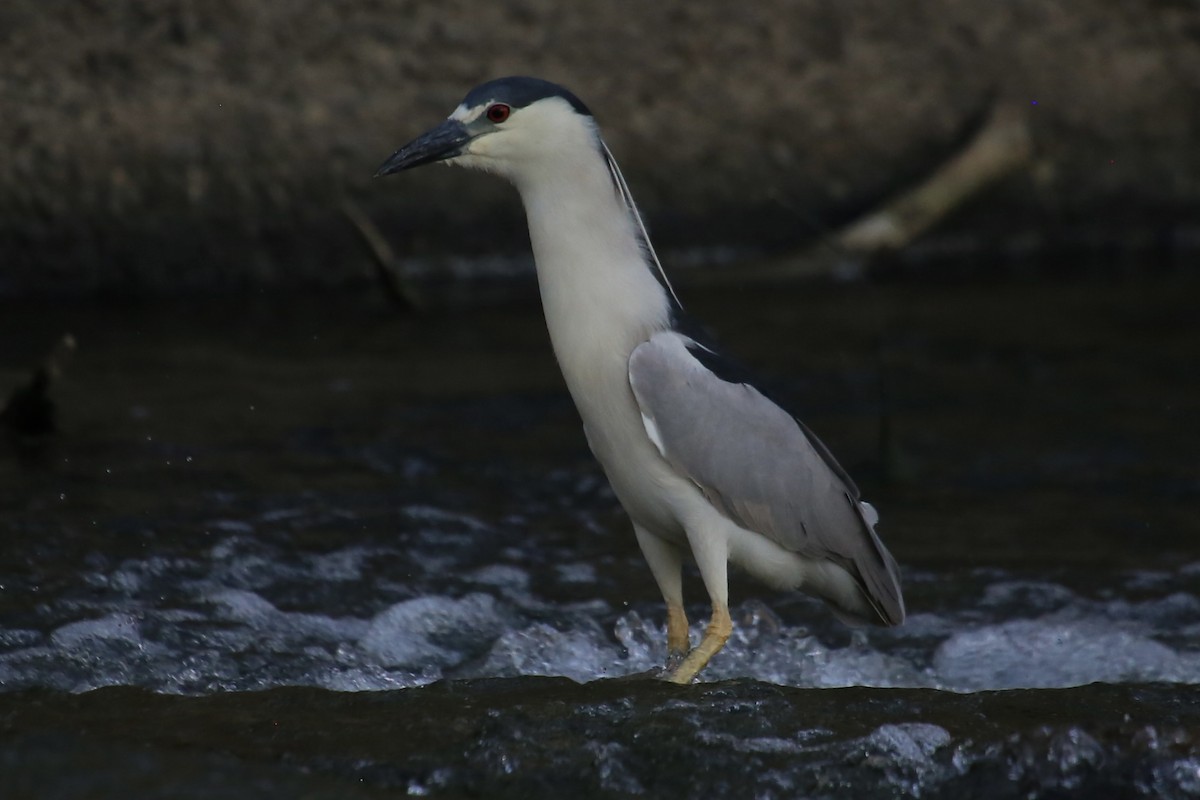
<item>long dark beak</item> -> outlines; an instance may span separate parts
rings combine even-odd
[[[398,150],[380,166],[374,177],[380,177],[413,167],[446,159],[461,154],[462,148],[472,137],[463,124],[456,120],[448,119],[439,125]]]

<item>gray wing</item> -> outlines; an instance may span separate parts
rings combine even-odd
[[[818,439],[793,417],[749,384],[722,380],[692,353],[701,346],[679,333],[664,331],[635,348],[629,360],[629,381],[651,438],[668,463],[696,484],[719,510],[740,526],[768,537],[786,549],[806,557],[831,560],[853,575],[884,624],[900,624],[905,615],[897,565],[873,529],[878,517],[871,505],[860,502],[857,488]]]

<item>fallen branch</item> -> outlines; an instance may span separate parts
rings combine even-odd
[[[1029,165],[1033,155],[1032,138],[1024,108],[1011,103],[999,103],[992,111],[987,121],[964,148],[945,162],[920,184],[902,194],[884,207],[858,219],[805,251],[736,272],[737,279],[784,279],[828,275],[840,268],[904,248],[974,196],[1016,170]],[[715,272],[706,277],[721,280]]]
[[[399,305],[407,310],[415,310],[423,305],[423,299],[406,275],[389,243],[370,218],[352,199],[345,197],[340,204],[342,212],[357,231],[371,254],[376,268],[376,272],[388,295]]]
[[[907,245],[973,196],[1030,161],[1033,153],[1032,140],[1024,110],[1014,105],[1001,104],[994,109],[987,123],[963,150],[940,167],[922,184],[902,195],[886,208],[868,215],[843,229],[835,237],[838,245],[853,253],[870,254],[897,250]]]

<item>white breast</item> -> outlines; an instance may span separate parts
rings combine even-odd
[[[571,394],[580,413],[591,449],[602,465],[620,501],[634,520],[665,537],[676,538],[680,528],[669,508],[669,495],[675,491],[695,491],[672,471],[648,438],[628,381],[628,360],[633,348],[670,324],[670,307],[665,290],[648,267],[631,216],[617,194],[606,166],[595,147],[593,159],[543,159],[535,173],[522,175],[516,182],[526,209],[545,316],[554,351]]]

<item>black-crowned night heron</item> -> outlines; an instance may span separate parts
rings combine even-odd
[[[581,417],[587,441],[633,524],[637,540],[667,604],[668,679],[689,683],[728,639],[733,626],[728,609],[727,564],[731,562],[775,588],[802,591],[821,598],[845,621],[898,625],[906,616],[896,563],[874,531],[878,516],[823,444],[804,425],[751,385],[685,323],[682,309],[660,265],[630,192],[586,105],[563,87],[533,78],[509,76],[472,89],[447,120],[394,153],[377,171],[381,176],[437,160],[493,172],[515,183],[525,207],[546,321],[556,358]],[[682,555],[688,550],[693,555],[712,603],[712,617],[699,644],[691,650],[682,594]]]

